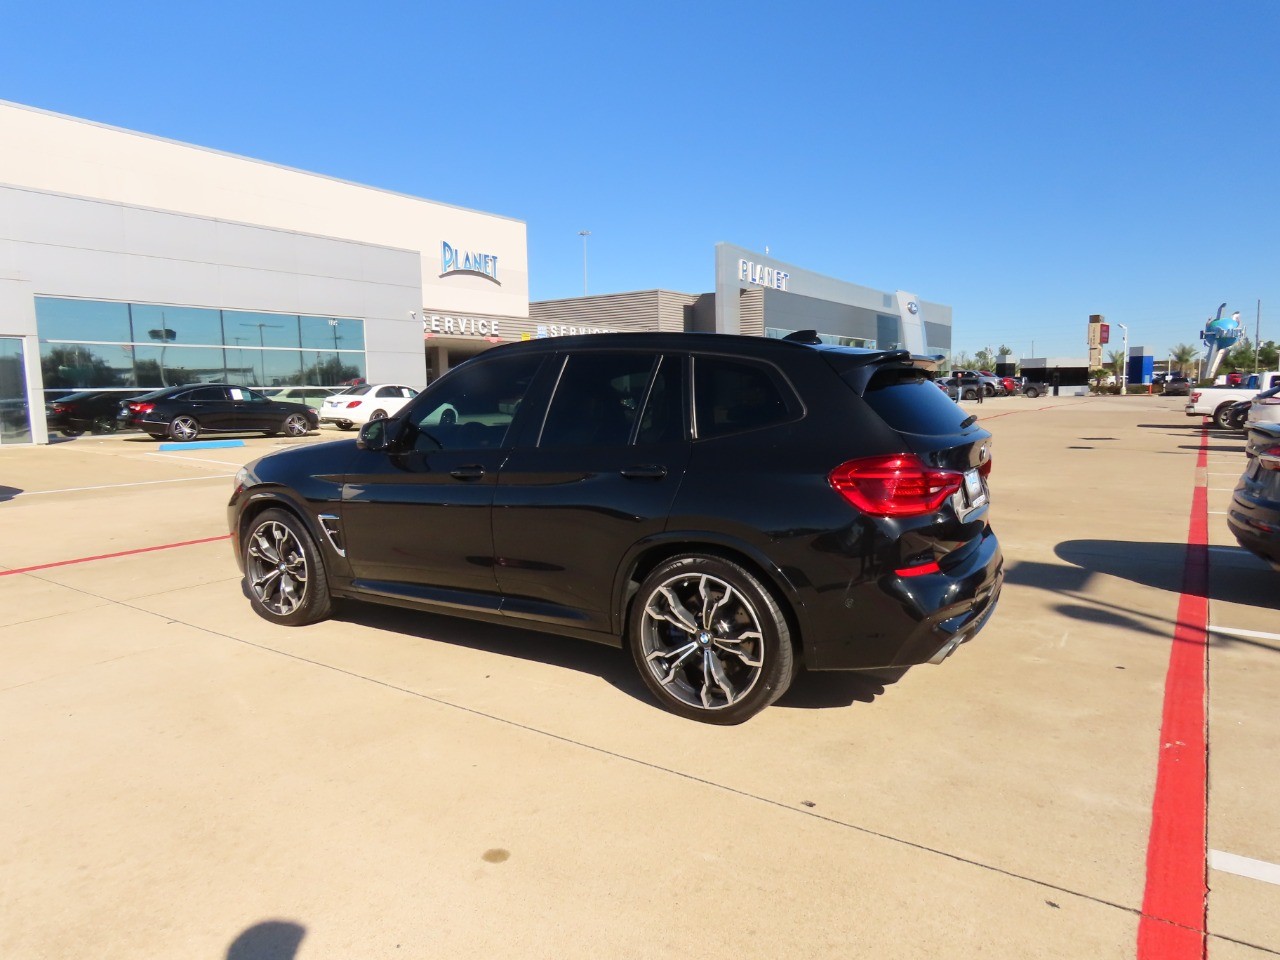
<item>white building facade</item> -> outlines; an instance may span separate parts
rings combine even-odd
[[[128,394],[182,382],[225,381],[249,386],[326,385],[359,378],[421,386],[460,360],[496,342],[530,336],[526,226],[522,222],[0,101],[0,443],[45,443],[44,400],[75,389],[106,389]]]

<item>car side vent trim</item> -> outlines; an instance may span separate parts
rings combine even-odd
[[[340,521],[338,516],[330,514],[319,514],[318,518],[331,546],[338,555],[345,558],[346,554],[343,543]]]

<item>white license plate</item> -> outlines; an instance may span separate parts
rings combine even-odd
[[[971,507],[976,507],[986,502],[987,496],[982,484],[982,480],[977,469],[970,469],[964,473],[966,499]]]

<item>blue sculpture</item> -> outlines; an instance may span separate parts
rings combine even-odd
[[[1200,337],[1208,349],[1204,376],[1208,379],[1215,377],[1217,369],[1228,350],[1240,339],[1242,332],[1238,311],[1225,319],[1222,315],[1227,303],[1223,303],[1218,308],[1216,317],[1208,322]]]

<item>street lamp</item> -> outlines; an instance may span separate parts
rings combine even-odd
[[[591,231],[587,230],[581,230],[578,235],[582,237],[583,249],[583,295],[586,296],[588,292],[587,275],[587,237],[591,236]]]
[[[266,386],[265,361],[265,344],[263,332],[265,328],[283,328],[282,324],[274,324],[263,322],[242,322],[238,325],[249,327],[255,327],[259,330],[260,346],[260,365],[261,369],[260,382],[258,386]]]
[[[1117,323],[1123,332],[1121,379],[1120,383],[1121,385],[1120,395],[1125,396],[1127,392],[1127,366],[1129,357],[1128,348],[1128,326],[1122,323]]]

